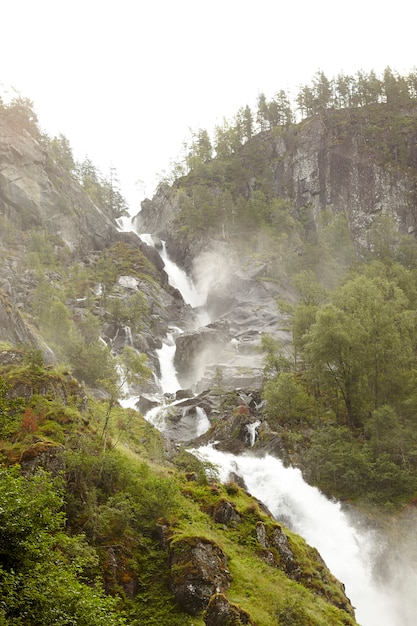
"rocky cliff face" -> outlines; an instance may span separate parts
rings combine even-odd
[[[290,200],[296,209],[308,209],[316,226],[321,211],[328,209],[335,213],[346,213],[352,234],[359,244],[367,245],[366,230],[381,213],[394,216],[401,232],[415,233],[417,225],[417,215],[415,210],[416,188],[415,172],[417,165],[417,113],[414,108],[395,116],[382,105],[365,109],[325,111],[288,128],[266,132],[255,140],[262,142],[262,154],[268,163],[275,195]],[[138,217],[141,228],[171,239],[173,219],[178,212],[178,196],[176,188],[162,187],[152,201],[146,200]],[[173,254],[182,259],[185,252],[196,255],[201,242],[190,243],[186,250],[175,250],[174,242],[170,241]],[[246,190],[256,189],[257,177],[250,167],[244,173]],[[246,167],[245,145],[240,155],[241,166]]]
[[[117,352],[130,342],[141,351],[150,352],[161,345],[161,339],[167,332],[168,323],[181,321],[193,314],[187,310],[180,294],[169,285],[163,262],[154,248],[143,243],[134,232],[122,232],[117,222],[89,198],[74,175],[55,159],[48,139],[33,128],[31,133],[11,119],[4,110],[0,110],[0,251],[2,262],[0,268],[0,340],[15,345],[28,344],[40,348],[49,362],[54,361],[54,355],[44,342],[35,321],[30,314],[35,291],[43,280],[53,286],[65,286],[69,275],[76,271],[90,273],[90,286],[83,295],[96,300],[95,313],[102,321],[101,335]],[[153,269],[148,269],[149,280],[142,280],[136,276],[126,276],[131,269],[118,268],[115,278],[118,282],[114,289],[121,301],[125,303],[135,294],[141,294],[149,312],[148,323],[136,337],[125,337],[126,323],[111,318],[96,296],[101,287],[92,283],[92,272],[99,261],[109,255],[106,251],[117,244],[120,255],[131,258],[137,255],[138,273],[144,257]],[[66,305],[76,321],[84,319],[86,314],[86,297],[66,299]],[[31,255],[42,250],[43,244],[47,244],[48,263],[40,267]],[[56,269],[50,269],[54,264],[54,256],[57,261]]]
[[[415,178],[413,170],[417,164],[416,152],[417,134],[413,124],[404,139],[406,152],[405,167],[401,166],[395,158],[387,160],[376,154],[374,137],[378,130],[360,119],[361,110],[348,113],[343,111],[329,112],[304,121],[298,128],[285,131],[274,143],[274,152],[277,158],[274,173],[275,189],[277,196],[289,197],[294,200],[297,207],[311,207],[315,222],[323,209],[328,208],[337,213],[347,212],[352,233],[360,243],[366,244],[366,231],[379,214],[394,215],[400,228],[405,232],[414,232],[416,227],[415,198]],[[378,133],[380,140],[379,149],[385,148],[384,127]],[[415,120],[415,112],[411,112],[410,119]]]
[[[56,235],[61,245],[65,245],[70,251],[77,251],[81,254],[103,247],[115,239],[115,224],[98,209],[83,192],[79,184],[52,159],[40,137],[33,136],[25,130],[21,131],[10,123],[7,117],[0,114],[0,215],[16,228],[23,231],[39,228],[44,228]],[[8,232],[3,228],[0,234],[0,242],[4,243]]]
[[[239,153],[233,155],[233,171],[239,171],[240,181],[233,189],[236,216],[240,195],[249,197],[254,190],[267,188],[264,198],[272,194],[288,203],[288,210],[300,228],[306,229],[306,240],[314,241],[314,233],[320,229],[323,212],[345,215],[354,245],[361,252],[369,248],[369,228],[384,215],[393,217],[400,233],[413,235],[417,225],[417,215],[415,210],[417,153],[417,112],[413,110],[394,113],[385,107],[376,106],[365,109],[324,111],[296,125],[262,133],[242,146]],[[279,339],[286,346],[290,341],[285,318],[278,310],[277,300],[296,301],[288,279],[275,269],[285,262],[280,251],[273,262],[261,257],[263,251],[253,254],[243,235],[238,239],[204,236],[197,227],[192,236],[183,234],[189,225],[179,223],[185,194],[193,205],[195,187],[204,187],[213,198],[226,197],[230,184],[228,167],[232,161],[214,165],[210,163],[170,186],[162,185],[153,199],[144,201],[135,222],[140,232],[151,232],[165,239],[171,255],[190,272],[208,293],[206,307],[212,323],[226,322],[229,330],[224,337],[212,330],[198,330],[180,337],[177,344],[176,365],[182,382],[188,387],[200,379],[197,388],[199,392],[209,386],[220,368],[227,386],[261,385],[262,366],[258,347],[261,335],[268,333]],[[207,202],[196,210],[209,211],[211,205]],[[297,243],[295,237],[291,245],[296,254]],[[261,168],[255,164],[257,160],[267,164]]]

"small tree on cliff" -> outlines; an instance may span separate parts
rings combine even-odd
[[[111,412],[117,401],[125,395],[124,389],[132,385],[141,385],[151,377],[152,373],[147,364],[147,357],[144,353],[139,353],[131,347],[125,347],[120,359],[120,363],[114,376],[102,380],[101,383],[109,396],[102,433],[103,445],[104,450],[106,450]]]

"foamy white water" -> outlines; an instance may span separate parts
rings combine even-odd
[[[163,393],[173,393],[180,389],[180,385],[178,381],[174,363],[174,359],[176,348],[176,346],[173,333],[169,333],[163,343],[162,348],[156,350],[156,353],[159,360],[160,368],[160,383]]]
[[[166,249],[166,244],[163,240],[160,255],[165,265],[165,269],[168,275],[170,284],[179,290],[182,295],[185,302],[194,308],[202,306],[205,304],[205,297],[198,293],[191,278],[174,262],[168,256]]]
[[[376,533],[356,528],[338,502],[330,501],[317,489],[307,484],[298,469],[284,466],[280,460],[269,455],[262,458],[245,455],[238,456],[216,450],[209,445],[191,451],[199,457],[212,463],[218,468],[219,478],[222,482],[226,482],[231,471],[243,478],[249,492],[264,503],[276,518],[305,539],[309,545],[316,547],[332,573],[345,585],[347,595],[355,608],[356,618],[360,626],[414,626],[417,618],[416,612],[410,622],[410,607],[401,608],[391,584],[379,585],[375,581],[373,566],[380,550]],[[416,603],[415,597],[410,600]]]
[[[197,421],[196,434],[196,438],[202,435],[209,430],[211,424],[204,409],[201,407],[196,407]]]
[[[161,247],[158,251],[164,263],[169,282],[171,286],[179,290],[185,302],[193,308],[200,308],[204,306],[207,298],[207,293],[200,293],[197,289],[192,279],[188,276],[186,272],[170,259],[166,249],[166,242],[161,240]],[[155,243],[151,234],[142,232],[139,236],[142,241],[148,245],[155,247]],[[200,326],[207,325],[210,321],[208,314],[202,309],[198,316],[198,321]]]
[[[261,423],[260,419],[256,421],[247,425],[246,428],[248,433],[249,439],[249,444],[252,448],[254,445],[257,437],[258,431],[258,429]]]

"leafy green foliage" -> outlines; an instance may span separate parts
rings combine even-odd
[[[125,620],[114,613],[116,604],[114,600],[105,596],[98,585],[89,586],[83,582],[83,571],[95,562],[94,552],[86,545],[81,537],[70,537],[63,534],[65,517],[61,510],[63,502],[62,493],[48,475],[41,472],[29,478],[20,475],[18,466],[10,469],[0,468],[0,523],[1,531],[0,566],[0,591],[2,599],[0,611],[0,620],[7,624],[43,626],[73,623],[87,625],[98,624],[124,624]]]
[[[74,173],[76,166],[69,140],[66,136],[61,133],[56,137],[52,138],[49,143],[49,152],[52,159],[62,167],[70,174]]]
[[[263,360],[264,369],[263,372],[266,379],[273,377],[283,371],[289,371],[291,368],[291,364],[288,358],[284,354],[281,343],[268,334],[264,334],[261,338],[261,343],[260,348],[264,355]]]
[[[40,132],[38,126],[38,121],[36,112],[34,110],[34,103],[28,98],[18,95],[11,100],[9,104],[6,105],[2,103],[1,107],[13,127],[19,131],[26,131],[39,140],[40,137]]]
[[[311,327],[304,354],[307,362],[314,366],[316,375],[340,393],[345,404],[348,425],[359,424],[363,413],[389,401],[392,397],[400,395],[405,372],[410,365],[413,354],[413,322],[407,309],[407,301],[404,293],[395,283],[380,279],[369,279],[364,276],[358,276],[336,290],[330,303],[318,310],[315,323]]]
[[[287,372],[280,372],[275,379],[268,380],[264,387],[264,397],[267,403],[265,411],[272,425],[283,424],[294,426],[303,422],[310,422],[315,411],[314,401],[307,393],[303,384],[293,373]]]
[[[408,269],[392,259],[396,257],[396,246],[389,246],[378,260],[360,266],[335,290],[326,293],[308,272],[293,278],[300,292],[300,302],[291,315],[296,359],[292,371],[280,371],[266,382],[263,395],[267,402],[265,413],[275,428],[286,428],[289,441],[301,423],[313,429],[303,443],[308,449],[304,462],[313,481],[327,492],[343,497],[361,498],[384,504],[396,503],[412,496],[417,487],[416,444],[414,410],[415,405],[414,380],[417,331],[415,314],[416,298],[414,269]],[[271,358],[266,344],[267,360]]]
[[[2,377],[0,377],[0,437],[7,438],[15,430],[19,414],[22,407],[22,402],[20,398],[14,398],[9,395],[11,385]]]

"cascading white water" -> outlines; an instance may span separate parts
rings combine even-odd
[[[347,594],[355,608],[357,621],[363,626],[415,626],[417,613],[417,576],[416,569],[406,555],[406,548],[398,549],[399,543],[395,543],[390,562],[382,561],[385,578],[383,582],[377,583],[378,578],[383,579],[375,569],[375,563],[384,551],[386,539],[374,531],[361,527],[343,511],[340,503],[330,501],[317,490],[304,482],[300,471],[294,468],[285,468],[279,460],[268,455],[262,458],[219,452],[208,446],[193,451],[196,455],[206,459],[218,467],[220,480],[226,481],[231,471],[241,476],[250,492],[270,509],[276,518],[300,535],[311,545],[317,548],[334,575],[345,584]],[[196,293],[193,283],[183,271],[170,260],[162,243],[161,254],[171,285],[178,289],[187,303],[194,307],[201,307],[206,297]],[[164,393],[177,391],[179,387],[173,363],[175,348],[173,337],[168,335],[158,355],[161,368],[161,386]],[[152,408],[145,418],[163,432],[167,428],[166,415],[173,403]],[[190,437],[197,437],[209,428],[210,423],[203,409],[196,408],[197,419],[190,423]],[[254,422],[248,429],[249,446],[255,442],[258,424]],[[151,235],[139,235],[143,242],[155,246]],[[199,319],[202,326],[210,321],[206,316]]]
[[[181,294],[185,302],[194,308],[199,309],[205,305],[207,294],[198,292],[192,280],[183,269],[170,259],[166,249],[166,242],[161,240],[161,247],[159,251],[162,260],[163,260],[168,277],[170,285],[177,289]],[[198,321],[200,326],[207,325],[210,321],[208,314],[202,309],[198,314]],[[156,247],[152,235],[145,233],[139,235],[140,239],[149,246]]]
[[[160,369],[160,384],[163,393],[174,393],[181,388],[178,381],[174,363],[174,359],[176,348],[174,333],[168,333],[166,339],[164,340],[161,348],[156,350],[156,353],[159,361]],[[175,329],[178,335],[182,331],[179,329]]]
[[[177,406],[184,402],[184,398],[170,403],[154,407],[146,413],[145,419],[153,425],[159,430],[175,440],[179,433],[185,437],[179,439],[180,441],[195,439],[207,432],[211,425],[206,413],[203,408],[199,407],[191,408],[188,406]],[[175,410],[182,412],[182,417],[179,421],[175,419],[173,423],[170,420],[170,414]]]
[[[196,407],[197,420],[196,433],[196,437],[200,436],[207,432],[211,425],[211,424],[204,409],[201,407]]]
[[[409,596],[405,600],[397,598],[391,584],[376,584],[373,566],[383,547],[378,543],[382,540],[375,531],[358,529],[351,521],[338,502],[331,502],[317,489],[307,484],[298,469],[284,466],[280,460],[269,455],[262,458],[246,455],[236,455],[219,451],[208,445],[191,451],[198,457],[217,466],[220,480],[226,483],[231,472],[241,476],[249,492],[264,503],[275,517],[317,549],[331,571],[345,586],[347,595],[355,608],[357,622],[363,626],[414,626],[416,617],[409,603],[415,603],[415,599]],[[417,577],[414,571],[414,584]]]
[[[249,424],[247,424],[246,429],[248,434],[249,440],[249,444],[252,448],[254,445],[256,440],[258,429],[261,423],[259,419],[254,422]]]
[[[187,274],[174,262],[168,256],[166,249],[166,242],[161,240],[162,247],[160,253],[160,255],[165,265],[165,270],[168,275],[170,284],[179,290],[185,302],[193,307],[193,308],[203,306],[205,303],[205,299],[204,295],[198,293],[196,290],[193,282]]]

